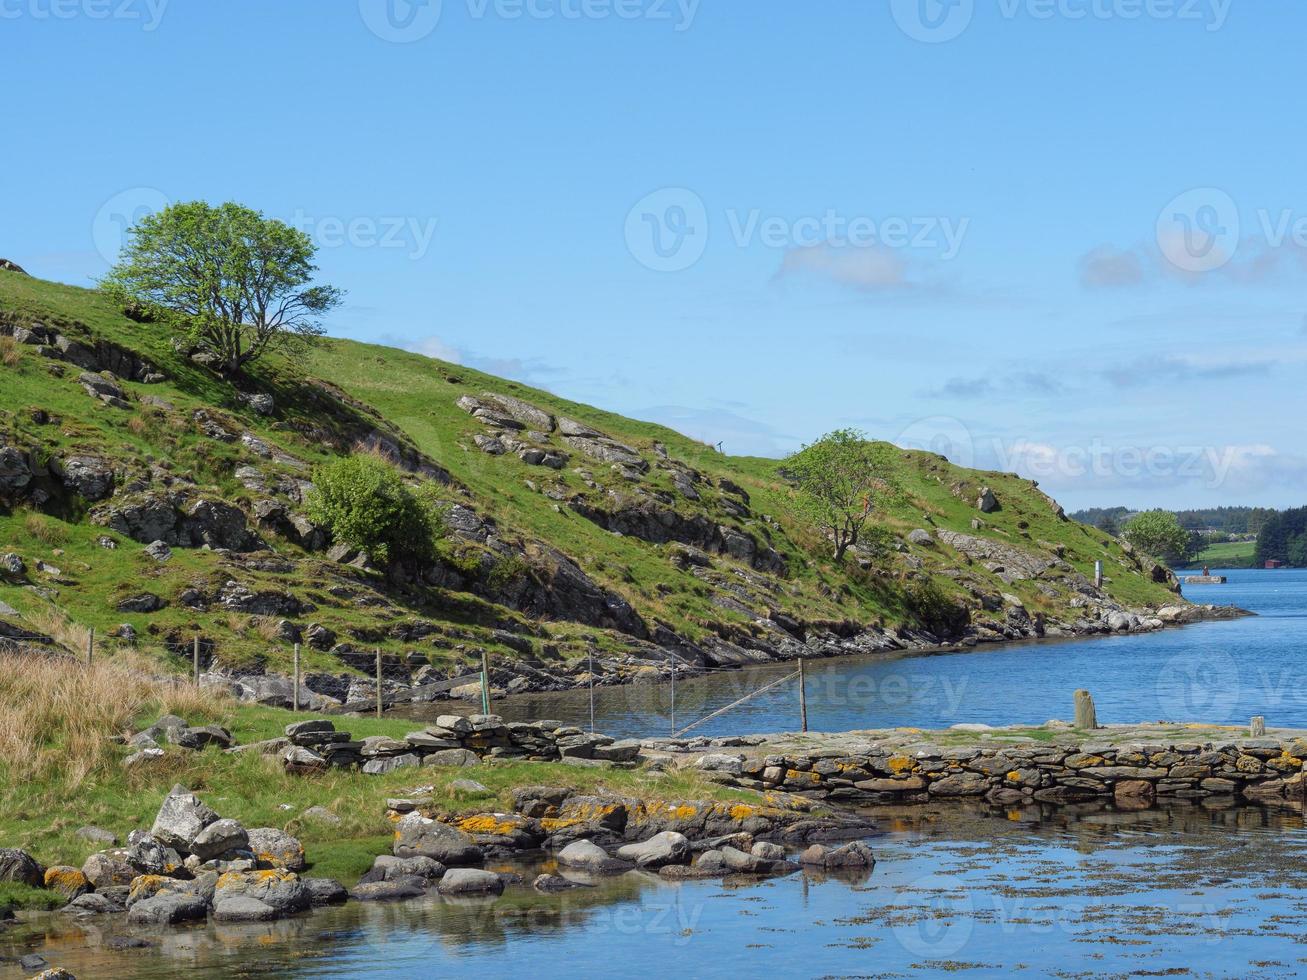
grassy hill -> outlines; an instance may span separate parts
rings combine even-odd
[[[860,551],[836,567],[820,534],[801,519],[776,460],[727,456],[664,427],[632,420],[457,365],[395,349],[330,338],[301,358],[261,362],[237,387],[187,356],[160,325],[134,322],[100,293],[0,271],[0,442],[27,463],[31,478],[12,477],[0,517],[0,551],[18,554],[25,570],[0,577],[0,598],[40,633],[75,646],[88,628],[183,667],[193,638],[201,636],[206,663],[233,671],[288,672],[292,639],[318,627],[305,651],[307,671],[349,679],[379,648],[395,681],[457,674],[490,650],[497,684],[541,688],[565,683],[596,649],[609,680],[664,661],[670,650],[692,663],[714,664],[974,637],[979,640],[1098,629],[1109,612],[1177,603],[1164,571],[1102,532],[1067,519],[1033,482],[1008,474],[965,470],[926,452],[897,453],[904,498],[874,519],[891,536],[889,548]],[[304,520],[302,499],[316,463],[360,449],[381,452],[420,480],[438,482],[452,528],[439,562],[418,571],[377,570],[337,552]],[[145,550],[162,528],[172,557],[159,562]],[[1109,580],[1101,593],[1091,586],[1094,560],[1104,560]],[[976,506],[984,487],[991,489],[999,508],[984,514]]]

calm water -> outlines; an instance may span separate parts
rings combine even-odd
[[[1017,644],[948,654],[846,658],[809,663],[807,689],[810,728],[829,731],[892,727],[943,728],[957,723],[1040,724],[1052,718],[1071,719],[1073,690],[1084,687],[1094,694],[1101,723],[1130,723],[1164,720],[1246,724],[1251,715],[1264,714],[1269,726],[1307,727],[1307,570],[1230,570],[1227,586],[1188,586],[1186,595],[1194,601],[1240,606],[1258,613],[1258,617],[1197,625],[1150,634]],[[793,671],[790,664],[737,671],[724,671],[677,684],[674,720],[670,683],[595,690],[595,730],[618,736],[666,735]],[[797,685],[791,681],[693,730],[706,735],[787,731],[799,728]],[[589,726],[587,691],[505,700],[494,709],[516,719],[555,718]]]
[[[871,840],[879,861],[872,874],[849,880],[807,874],[739,887],[719,882],[671,884],[635,871],[590,890],[545,898],[519,886],[495,901],[455,902],[426,898],[399,905],[354,905],[265,926],[199,926],[148,936],[148,948],[114,951],[109,944],[123,926],[70,924],[56,914],[0,933],[0,954],[13,957],[34,949],[81,977],[385,977],[512,976],[541,978],[628,975],[739,977],[764,970],[775,976],[934,976],[953,971],[976,977],[1114,975],[1293,976],[1307,963],[1307,836],[1301,817],[1253,810],[1042,813],[1036,810],[982,815],[951,808],[886,811],[879,815],[885,833]],[[9,962],[0,966],[0,977],[25,975]]]

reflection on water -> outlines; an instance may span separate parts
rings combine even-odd
[[[782,976],[867,975],[927,976],[958,969],[973,976],[1158,974],[1186,971],[1212,976],[1293,976],[1307,963],[1307,832],[1301,815],[1248,808],[1210,809],[1199,806],[1126,813],[1099,808],[963,810],[952,804],[868,810],[885,832],[872,841],[879,861],[872,874],[849,879],[807,874],[761,883],[665,882],[651,874],[632,873],[559,896],[541,896],[520,885],[496,900],[444,900],[432,897],[398,905],[352,905],[266,926],[207,925],[150,936],[149,948],[111,949],[121,923],[73,924],[58,914],[0,933],[0,955],[15,956],[34,949],[83,977],[337,976],[396,977],[515,975],[552,978],[653,970],[662,975],[731,976],[762,968]],[[0,975],[23,975],[10,965]]]
[[[1187,592],[1194,601],[1237,605],[1260,613],[1256,618],[1202,624],[1158,633],[1021,644],[934,655],[882,655],[810,662],[807,683],[810,727],[817,732],[898,727],[944,728],[957,723],[1040,724],[1051,718],[1071,719],[1073,691],[1084,687],[1094,694],[1101,723],[1129,723],[1164,720],[1246,724],[1252,715],[1264,715],[1271,727],[1307,727],[1307,570],[1232,570],[1227,586],[1191,587]],[[596,689],[595,730],[619,737],[664,736],[795,670],[792,663],[685,678],[676,685],[674,718],[669,681]],[[695,734],[717,735],[798,730],[797,686],[790,682],[696,728]],[[588,728],[590,714],[587,690],[506,699],[494,708],[512,720],[555,718]],[[448,711],[447,706],[425,709],[430,716]]]

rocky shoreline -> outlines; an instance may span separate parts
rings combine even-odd
[[[431,786],[419,786],[385,803],[385,819],[395,830],[389,854],[380,855],[353,888],[312,874],[302,842],[277,827],[249,828],[219,814],[199,794],[179,785],[168,794],[150,828],[133,830],[122,847],[110,831],[86,826],[78,835],[107,845],[80,865],[46,865],[17,849],[0,849],[0,879],[54,891],[68,901],[60,914],[87,922],[119,917],[135,934],[205,920],[221,923],[271,922],[334,903],[414,900],[427,895],[496,897],[511,888],[529,888],[544,896],[592,886],[600,877],[640,871],[671,881],[726,879],[742,883],[804,872],[870,876],[876,857],[864,840],[877,833],[874,806],[981,803],[1003,808],[1089,806],[1131,811],[1162,805],[1300,807],[1307,803],[1307,731],[1280,730],[1256,739],[1230,728],[1168,724],[1120,726],[1084,731],[1054,721],[1038,729],[964,725],[931,734],[911,730],[647,740],[629,743],[549,725],[505,725],[498,717],[449,717],[404,739],[363,739],[351,766],[415,756],[401,766],[489,766],[515,758],[667,772],[688,768],[741,793],[739,800],[638,797],[551,784],[517,786],[506,812],[451,807]],[[289,771],[310,779],[333,763],[330,747],[349,743],[326,719],[291,724],[284,739],[227,749],[276,753]],[[145,733],[164,732],[176,745],[196,740],[199,731],[163,719]],[[473,797],[489,791],[473,780],[458,783]],[[323,759],[323,765],[304,766],[305,751]],[[323,820],[335,816],[320,806],[313,808]],[[395,771],[385,763],[370,772]]]
[[[747,649],[735,646],[729,655],[685,657],[680,647],[622,657],[596,656],[593,661],[594,686],[613,687],[669,677],[674,666],[678,677],[693,678],[714,669],[759,666],[808,659],[826,659],[882,653],[956,653],[985,644],[1001,644],[1152,632],[1209,621],[1228,621],[1256,614],[1234,606],[1178,603],[1154,609],[1129,610],[1111,605],[1096,609],[1096,617],[1056,625],[1026,616],[1005,632],[969,629],[952,641],[908,629],[858,628],[849,624],[839,630],[789,624],[785,640],[772,644],[756,641]],[[582,689],[591,683],[591,661],[544,667],[537,664],[496,661],[490,668],[491,694],[497,701],[514,695]],[[464,703],[480,699],[479,683],[452,688],[429,669],[406,676],[392,665],[382,679],[382,702],[385,710],[442,702]],[[311,711],[369,710],[375,703],[375,681],[356,675],[326,675],[305,677],[300,686],[298,705]],[[241,701],[288,709],[296,692],[293,678],[275,673],[250,674],[218,670],[201,675],[202,683],[225,689]]]

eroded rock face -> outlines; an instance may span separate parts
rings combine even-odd
[[[104,461],[95,457],[83,455],[74,455],[58,460],[51,467],[66,489],[92,502],[103,500],[112,494],[114,486],[114,470]]]
[[[0,447],[0,496],[13,497],[24,491],[31,481],[32,473],[25,454],[10,446]]]

